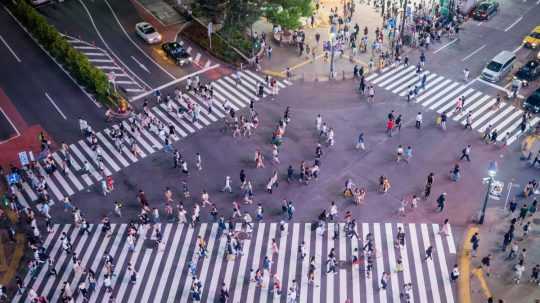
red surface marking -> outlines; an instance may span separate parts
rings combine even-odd
[[[20,166],[19,158],[18,157],[18,153],[22,151],[32,151],[35,157],[39,154],[40,148],[40,143],[38,140],[38,136],[40,132],[43,132],[47,138],[51,141],[51,149],[57,149],[58,147],[52,138],[44,130],[40,125],[34,125],[27,128],[22,132],[20,136],[14,138],[3,144],[0,144],[0,165],[5,168],[9,167],[9,164],[12,164],[16,166]]]
[[[0,88],[0,106],[5,113],[15,126],[20,133],[24,132],[28,127],[28,125],[21,115],[19,113],[14,105],[11,101],[9,97],[7,96],[2,88]]]
[[[178,31],[180,27],[180,24],[175,24],[167,26],[163,25],[153,14],[149,13],[143,5],[139,1],[135,0],[130,0],[140,16],[146,21],[152,24],[152,26],[158,30],[162,35],[165,41],[171,41],[175,40]]]

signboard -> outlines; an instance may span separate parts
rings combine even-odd
[[[29,164],[29,160],[26,151],[21,151],[23,152],[19,152],[18,156],[21,164],[21,166],[25,166]]]
[[[493,180],[489,193],[491,199],[500,200],[504,186],[504,182],[500,181]]]
[[[389,20],[388,18],[387,24],[389,28],[393,29],[395,26],[395,19],[391,18]]]
[[[7,176],[9,186],[10,185],[15,184],[19,182],[20,180],[20,176],[16,173],[12,173]]]

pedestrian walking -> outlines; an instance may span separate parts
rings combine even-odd
[[[489,278],[490,274],[490,267],[492,255],[491,254],[487,254],[489,255],[483,257],[481,260],[482,267],[484,271]]]
[[[431,245],[425,250],[425,254],[424,261],[425,261],[429,259],[432,261],[433,261],[432,256],[433,251],[433,247]]]
[[[460,160],[466,159],[466,160],[470,162],[471,161],[470,159],[471,145],[469,144],[462,150],[462,154],[460,158]]]
[[[470,242],[472,245],[472,257],[476,257],[477,250],[479,247],[479,240],[480,242],[479,233],[477,232],[471,237]]]
[[[445,205],[446,199],[446,194],[444,191],[437,199],[437,203],[438,211],[441,212],[443,211]]]
[[[466,68],[463,70],[464,78],[464,82],[468,82],[469,80],[469,74],[470,72],[468,68]]]
[[[514,273],[514,277],[513,279],[515,284],[519,284],[521,280],[523,274],[525,270],[524,262],[522,261],[521,261],[516,264],[515,265],[513,269]]]
[[[418,112],[416,116],[416,123],[415,125],[417,129],[421,129],[422,124],[423,120],[423,116],[421,112]]]
[[[453,268],[451,272],[450,277],[451,282],[456,282],[459,277],[460,274],[459,269],[457,264],[454,264]]]
[[[358,149],[360,149],[364,151],[365,149],[364,133],[362,132],[360,132],[355,148]]]

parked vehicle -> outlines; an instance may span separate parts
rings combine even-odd
[[[540,75],[540,60],[535,59],[528,62],[519,69],[518,71],[515,75],[516,78],[522,81],[523,86],[527,86],[530,82],[536,80]]]
[[[192,62],[192,58],[183,46],[176,42],[167,42],[169,43],[164,43],[162,46],[163,51],[165,52],[167,56],[175,61],[175,63],[181,66]]]
[[[472,14],[472,17],[476,20],[482,21],[486,21],[492,16],[496,14],[498,10],[499,4],[498,2],[490,1],[486,1],[479,3],[475,8]]]
[[[536,114],[540,112],[540,88],[536,90],[524,101],[523,106],[526,109]]]
[[[138,36],[143,39],[146,43],[150,44],[154,44],[162,42],[162,38],[161,34],[156,31],[152,25],[146,22],[140,22],[135,25],[135,30]]]
[[[486,66],[482,71],[481,78],[491,82],[496,82],[500,80],[510,72],[513,68],[514,64],[516,60],[516,56],[512,52],[508,51],[502,51],[494,57]]]
[[[524,38],[523,43],[524,47],[535,49],[536,48],[540,45],[540,25],[538,26],[537,26],[532,30],[530,34],[529,34]]]

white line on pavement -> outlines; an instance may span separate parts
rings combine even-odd
[[[456,42],[458,40],[457,38],[449,42],[433,52],[435,54],[449,46]]]
[[[523,19],[523,16],[520,16],[520,17],[505,29],[504,31],[507,32],[519,22]]]
[[[20,133],[19,130],[18,130],[13,122],[1,107],[0,106],[0,111],[8,121],[12,127],[15,131],[18,137],[19,135],[20,137]]]
[[[152,62],[161,70],[166,74],[173,79],[176,79],[176,77],[170,73],[153,59],[143,50],[139,47],[137,43],[132,39],[123,26],[120,21],[116,13],[112,8],[108,1],[106,0],[105,1],[106,5],[108,6],[111,12],[117,23],[125,35],[128,39],[145,57]]]
[[[480,78],[475,78],[480,82],[497,89],[505,92],[508,93],[508,89],[507,91],[505,88],[493,83],[491,83]]]
[[[139,61],[133,56],[130,57],[139,65],[139,67],[149,73],[150,73],[150,72],[146,66]]]
[[[480,47],[468,55],[469,56],[464,57],[461,61],[463,62],[465,61],[481,50],[486,47],[485,43],[484,45]]]
[[[520,50],[523,46],[522,44],[520,45],[515,49],[512,51],[514,54]]]
[[[6,47],[20,64],[22,61],[16,54],[14,51],[8,44],[5,40],[2,35],[0,35],[0,39]]]
[[[218,67],[220,66],[219,64],[215,64],[215,65],[205,68],[193,73],[180,78],[176,78],[175,80],[171,81],[160,86],[149,91],[139,95],[132,98],[131,97],[131,101],[135,101],[145,97],[152,94],[156,91],[161,90],[170,86],[174,85],[183,81],[190,77],[192,77],[201,74]]]
[[[67,118],[57,105],[54,101],[48,94],[49,93],[45,93],[45,95],[46,97],[59,113],[62,116],[64,120],[67,120]]]

